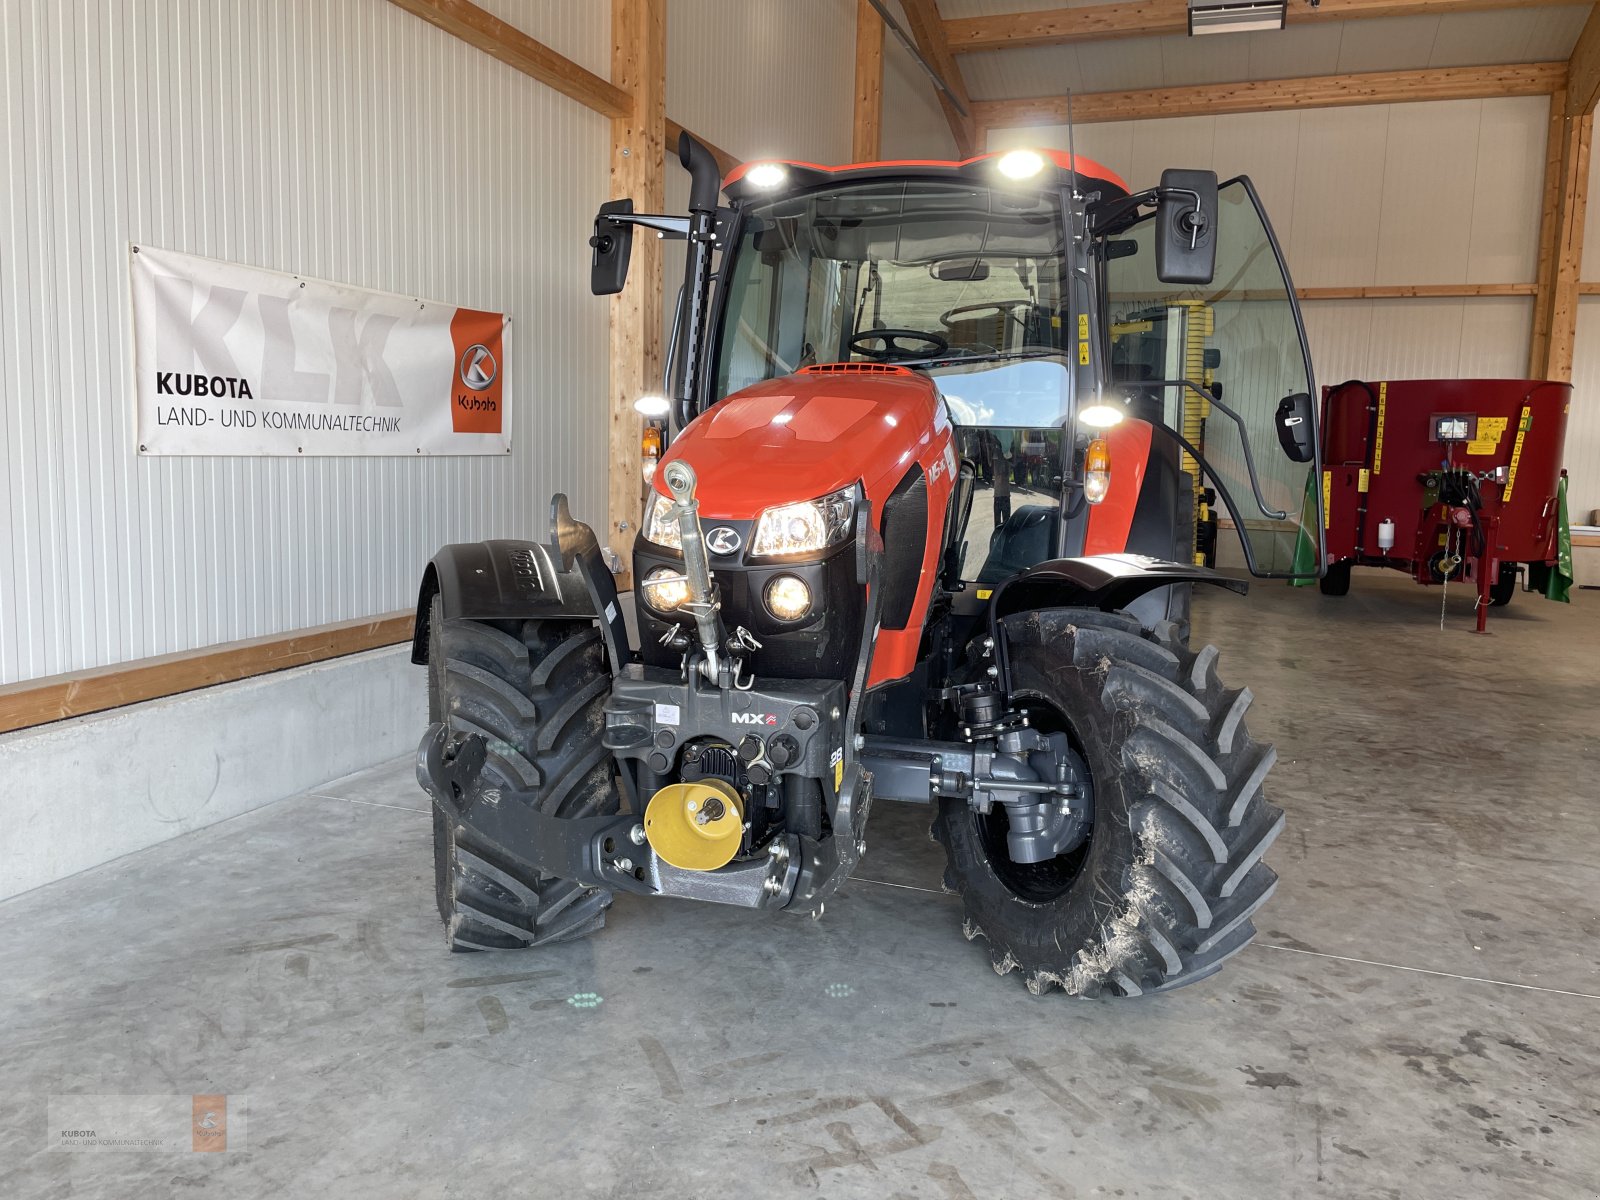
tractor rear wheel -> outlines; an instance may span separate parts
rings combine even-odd
[[[452,731],[482,734],[488,747],[483,779],[490,787],[533,791],[538,811],[563,817],[583,817],[620,811],[610,753],[599,743],[610,679],[599,631],[587,622],[445,620],[437,597],[429,613],[429,720],[447,723]],[[601,929],[611,893],[524,869],[513,856],[468,825],[454,821],[436,800],[433,805],[435,877],[438,907],[452,951],[515,949],[574,939]]]
[[[946,887],[964,899],[966,936],[986,938],[993,967],[1001,975],[1018,968],[1035,995],[1058,985],[1071,995],[1134,995],[1181,986],[1209,976],[1255,936],[1251,918],[1276,888],[1276,874],[1260,860],[1284,826],[1283,812],[1266,802],[1260,785],[1276,759],[1274,749],[1251,738],[1242,724],[1252,693],[1224,688],[1214,676],[1215,647],[1192,654],[1169,623],[1149,632],[1127,614],[1060,608],[1005,618],[1015,700],[1028,710],[1034,728],[1063,730],[1090,767],[1094,817],[1087,843],[1050,862],[1022,866],[1008,859],[1002,804],[985,817],[960,800],[941,800],[932,831],[947,853]]]

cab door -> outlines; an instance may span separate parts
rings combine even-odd
[[[1154,216],[1105,236],[1099,246],[1106,284],[1105,346],[1109,390],[1126,401],[1131,419],[1147,421],[1158,436],[1172,439],[1179,448],[1180,487],[1193,490],[1195,522],[1204,521],[1208,496],[1214,497],[1221,523],[1237,532],[1248,569],[1257,577],[1316,579],[1323,559],[1323,504],[1313,369],[1298,300],[1277,240],[1251,181],[1242,175],[1219,187],[1216,268],[1213,283],[1198,286],[1161,283],[1156,275]]]

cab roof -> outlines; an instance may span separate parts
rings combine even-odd
[[[798,160],[771,159],[753,160],[737,167],[724,178],[723,189],[734,200],[793,191],[835,183],[901,179],[950,179],[1018,187],[1048,182],[1074,170],[1084,179],[1100,182],[1114,193],[1129,194],[1129,188],[1120,176],[1093,160],[1052,149],[1033,149],[1044,165],[1037,174],[1020,179],[1001,174],[998,163],[1012,151],[992,152],[962,160],[899,160],[826,166]],[[780,186],[760,187],[746,178],[755,167],[770,165],[780,167],[788,174]]]

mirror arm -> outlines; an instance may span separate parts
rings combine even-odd
[[[617,213],[607,215],[604,219],[607,224],[618,226],[626,225],[654,229],[667,240],[682,240],[688,237],[690,218],[659,214]]]
[[[1269,508],[1262,492],[1248,434],[1248,428],[1240,415],[1236,411],[1192,381],[1183,380],[1141,381],[1141,388],[1174,387],[1187,387],[1230,418],[1239,428],[1242,448],[1254,498],[1263,515],[1274,520],[1287,520],[1288,513]],[[1204,458],[1184,441],[1185,445],[1199,462],[1206,463]]]

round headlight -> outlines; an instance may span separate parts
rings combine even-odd
[[[804,617],[810,610],[812,598],[810,588],[803,580],[793,575],[783,574],[773,578],[765,587],[765,603],[770,612],[780,620],[793,621]]]
[[[649,607],[661,613],[671,613],[689,601],[688,583],[685,576],[669,567],[663,566],[654,569],[648,573],[642,583],[643,598]]]

